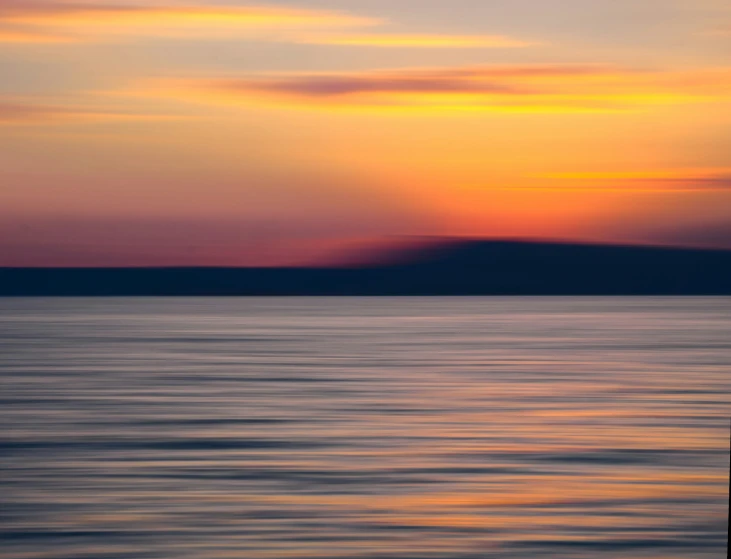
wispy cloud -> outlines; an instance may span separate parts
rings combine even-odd
[[[15,100],[0,99],[0,126],[35,125],[45,125],[59,123],[66,123],[75,121],[86,122],[165,120],[181,118],[175,115],[154,114],[115,110],[98,110],[69,106],[51,105],[28,103]]]
[[[24,26],[7,26],[0,24],[0,43],[69,43],[78,42],[82,39],[77,36]]]
[[[309,35],[294,40],[301,43],[326,45],[385,48],[519,48],[537,45],[538,43],[525,41],[504,36],[421,34],[412,34],[374,33],[369,34]]]
[[[239,36],[246,33],[286,31],[309,29],[339,29],[378,24],[380,20],[336,11],[257,5],[243,6],[171,3],[167,2],[110,3],[97,0],[81,1],[35,1],[7,0],[0,4],[0,41],[26,42],[39,41],[95,40],[132,35],[200,37],[228,35]]]
[[[656,228],[645,233],[644,238],[650,241],[692,246],[712,248],[731,249],[731,221],[727,221],[661,228]]]
[[[302,108],[415,109],[442,109],[511,112],[598,112],[636,110],[654,106],[708,102],[731,101],[731,68],[724,68],[681,72],[640,70],[603,65],[555,65],[545,64],[388,70],[353,73],[264,74],[222,79],[206,79],[166,83],[156,93],[185,99],[232,104],[254,102]]]
[[[594,187],[614,190],[621,189],[655,191],[662,191],[731,190],[731,168],[721,168],[719,169],[682,169],[618,172],[582,172],[552,173],[537,175],[537,178],[549,179],[561,181],[568,186],[574,185],[581,188]]]
[[[703,31],[701,34],[706,36],[719,37],[731,37],[731,24],[726,24],[724,25],[719,25],[711,27]]]

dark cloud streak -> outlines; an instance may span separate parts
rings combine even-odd
[[[425,70],[381,71],[357,75],[341,74],[324,75],[320,74],[307,74],[282,77],[256,77],[249,79],[214,81],[212,85],[231,92],[241,92],[254,91],[312,97],[329,97],[365,93],[470,93],[531,95],[539,93],[534,87],[530,88],[519,85],[499,83],[500,80],[528,78],[551,78],[611,75],[618,71],[614,68],[603,66],[578,66],[549,65],[545,66],[481,67]]]

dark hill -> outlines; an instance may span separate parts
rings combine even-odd
[[[0,268],[0,296],[37,295],[300,295],[731,295],[731,251],[656,247],[476,240],[472,241],[441,241],[429,246],[401,252],[395,263],[333,268]]]

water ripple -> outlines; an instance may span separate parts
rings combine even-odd
[[[728,298],[488,298],[96,299],[0,299],[0,502],[0,559],[531,559],[718,559],[726,552],[731,384],[731,316]]]

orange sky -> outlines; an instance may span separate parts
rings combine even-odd
[[[238,1],[5,0],[0,7],[0,265],[67,265],[276,264],[311,261],[354,244],[391,236],[428,235],[499,236],[731,246],[731,5],[717,0],[519,0],[509,3],[474,0],[308,0],[260,3]]]

